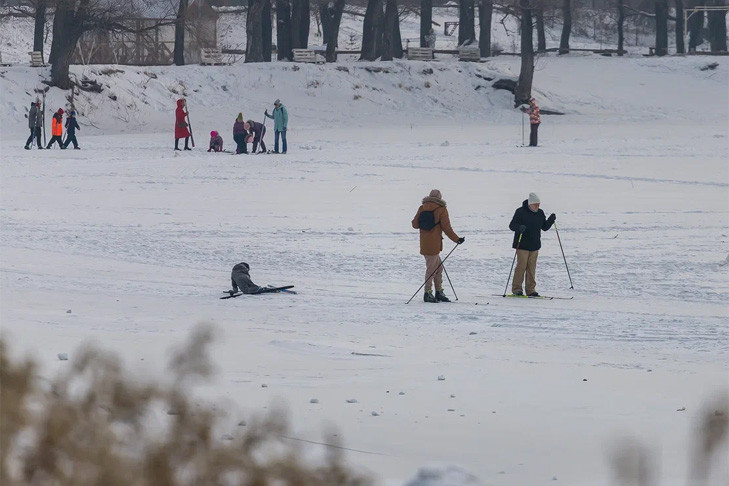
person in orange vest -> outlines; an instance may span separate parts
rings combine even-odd
[[[60,107],[57,112],[53,115],[52,120],[52,137],[47,146],[46,149],[50,149],[54,142],[58,142],[61,149],[66,149],[62,141],[63,127],[63,116],[64,110]]]

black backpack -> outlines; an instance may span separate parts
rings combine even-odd
[[[422,211],[418,217],[418,227],[419,229],[428,231],[433,229],[438,223],[435,222],[435,218],[434,211]]]

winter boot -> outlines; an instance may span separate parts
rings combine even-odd
[[[435,297],[436,301],[441,302],[451,302],[446,296],[443,291],[442,289],[436,291]]]
[[[519,290],[513,292],[513,295],[518,296],[524,296],[523,291]]]
[[[179,145],[179,139],[176,138],[175,141],[175,145],[174,150],[178,151],[180,150]]]
[[[27,145],[25,145],[24,148],[26,150],[30,150],[30,147]]]
[[[425,291],[424,296],[424,302],[429,303],[436,303],[437,301],[435,297],[433,296],[432,291],[428,290],[429,291]]]
[[[540,296],[536,291],[529,294],[528,293],[528,297],[540,297]]]

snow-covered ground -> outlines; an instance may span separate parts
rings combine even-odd
[[[97,79],[104,92],[76,95],[82,151],[24,151],[27,106],[46,71],[22,67],[0,68],[0,101],[4,117],[0,139],[0,262],[2,331],[16,352],[33,354],[47,376],[70,364],[55,357],[89,340],[118,353],[143,377],[162,377],[169,346],[182,341],[196,322],[214,322],[221,336],[213,349],[219,376],[197,392],[230,412],[231,432],[239,420],[281,403],[290,411],[296,439],[328,443],[328,425],[336,426],[351,465],[369,471],[382,484],[404,484],[422,465],[455,464],[491,485],[616,485],[612,461],[615,451],[636,441],[646,447],[659,485],[686,484],[697,421],[707,403],[729,390],[729,265],[728,64],[702,72],[708,60],[544,56],[538,64],[534,88],[541,106],[566,112],[565,116],[543,116],[539,149],[520,148],[522,115],[513,109],[511,94],[491,88],[492,80],[517,76],[518,61],[502,57],[479,65],[453,62],[342,63],[338,66],[271,65],[185,68],[72,67],[74,76]],[[424,265],[410,222],[422,198],[435,186],[445,194],[455,230],[466,239],[445,265],[460,300],[451,304],[423,305],[421,295],[404,305],[422,280]],[[575,299],[546,301],[501,299],[513,256],[508,221],[530,190],[540,194],[545,212],[554,212],[575,288],[572,292],[554,229],[544,234],[537,275],[539,292]],[[205,153],[208,131],[218,129],[231,147],[230,125],[239,110],[257,119],[280,96],[290,112],[289,153],[285,156],[235,156]],[[248,261],[256,284],[295,284],[298,294],[217,299],[228,286],[231,266]],[[173,100],[184,93],[189,99],[198,148],[190,153],[172,152]],[[48,110],[67,105],[66,93],[51,88],[47,96]],[[729,465],[718,460],[710,484],[727,484]],[[390,72],[369,72],[366,67],[386,67]]]

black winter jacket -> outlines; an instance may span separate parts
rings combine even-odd
[[[75,130],[78,129],[80,130],[80,127],[77,122],[75,117],[68,117],[66,121],[65,126],[67,130],[67,134],[72,136],[75,135]]]
[[[256,293],[260,288],[259,286],[253,283],[250,277],[248,264],[240,263],[234,266],[231,275],[231,282],[233,290],[237,291],[239,288],[242,293],[247,294]]]
[[[548,231],[554,222],[547,219],[542,209],[539,209],[535,212],[531,211],[528,204],[528,200],[524,200],[522,206],[516,210],[512,219],[509,225],[510,229],[515,232],[512,248],[516,248],[519,241],[519,225],[525,225],[526,229],[519,245],[519,249],[531,251],[535,251],[541,249],[541,231]]]

